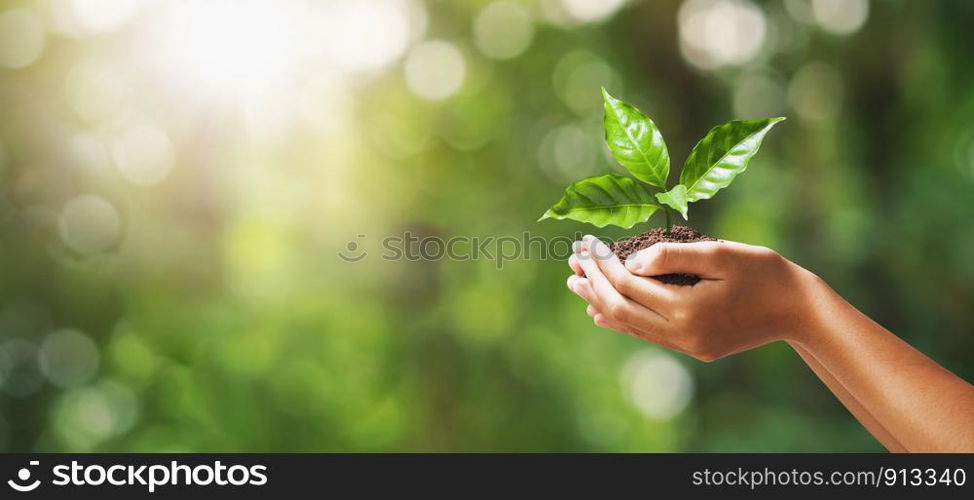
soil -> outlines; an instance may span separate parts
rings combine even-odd
[[[635,236],[610,243],[610,248],[623,262],[631,254],[660,242],[666,242],[687,243],[701,241],[717,241],[716,238],[705,235],[690,227],[678,225],[672,227],[668,234],[664,228],[657,228]],[[702,279],[697,275],[687,274],[666,274],[657,276],[653,278],[668,284],[693,286]]]

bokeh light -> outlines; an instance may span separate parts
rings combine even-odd
[[[324,75],[308,81],[300,93],[301,97],[299,103],[301,116],[306,120],[315,131],[321,134],[328,135],[339,133],[353,111],[353,102],[349,92],[349,86],[342,78],[332,75]]]
[[[667,420],[675,417],[685,409],[692,399],[694,387],[693,380],[687,369],[671,355],[655,349],[639,350],[627,360],[620,374],[620,381],[625,392],[631,403],[637,407],[640,412],[648,418],[660,420]]]
[[[539,144],[537,155],[539,163],[547,174],[556,182],[572,182],[577,179],[593,175],[598,171],[597,154],[600,146],[592,136],[589,128],[574,123],[555,128],[549,132]]]
[[[827,32],[838,35],[849,35],[859,30],[867,20],[869,9],[869,0],[811,0],[811,13],[816,22]]]
[[[114,160],[119,171],[123,176],[134,184],[146,186],[158,183],[168,175],[173,166],[174,160],[174,152],[172,144],[167,133],[154,125],[143,124],[135,127],[125,133],[114,142],[112,149]]]
[[[99,351],[94,342],[86,335],[76,330],[64,329],[49,334],[44,340],[39,349],[40,368],[46,377],[55,385],[64,388],[69,388],[82,385],[87,382],[95,375],[99,362]]]
[[[544,237],[561,242],[593,229],[563,221],[534,221],[577,178],[621,171],[603,144],[601,86],[652,114],[677,160],[715,123],[781,114],[790,118],[734,187],[694,213],[690,224],[718,238],[771,246],[822,277],[867,313],[969,380],[971,338],[952,333],[973,331],[974,235],[964,201],[974,197],[974,148],[967,2],[754,0],[487,0],[466,3],[425,0],[15,0],[0,7],[0,401],[0,452],[122,451],[879,451],[879,447],[785,346],[776,344],[707,364],[593,327],[579,299],[564,289],[565,262],[538,254],[513,261],[382,259],[386,236]],[[336,255],[353,250],[367,256],[353,264]],[[638,228],[598,232],[614,239]]]
[[[79,132],[72,135],[65,146],[68,156],[73,164],[86,175],[95,178],[104,178],[114,172],[112,168],[113,163],[107,147],[95,134],[84,132]]]
[[[83,37],[116,30],[122,27],[135,15],[146,0],[48,0],[49,6],[55,26],[59,31],[67,35],[77,37]]]
[[[458,92],[463,84],[466,74],[466,67],[463,55],[456,47],[448,42],[440,40],[435,40],[422,43],[413,48],[405,62],[405,77],[410,89],[419,97],[430,100],[441,100],[449,97]]]
[[[601,113],[602,105],[599,90],[602,86],[609,88],[615,88],[616,74],[608,63],[603,59],[588,51],[580,50],[567,53],[559,59],[552,75],[552,83],[556,94],[572,111],[581,116],[596,116]]]
[[[314,23],[309,26],[315,33],[309,38],[314,41],[315,50],[328,58],[335,67],[347,72],[367,72],[379,70],[393,63],[403,56],[411,43],[422,37],[426,30],[427,16],[424,4],[413,0],[340,0],[327,4],[312,14]]]
[[[25,9],[0,10],[0,65],[9,68],[22,68],[30,65],[40,57],[45,47],[46,38],[45,29],[39,16]]]
[[[561,0],[562,7],[566,13],[577,21],[588,22],[596,22],[604,20],[615,14],[621,8],[626,4],[626,0]]]
[[[788,101],[800,117],[811,122],[821,122],[834,117],[840,110],[844,94],[842,78],[835,68],[824,62],[816,61],[802,66],[793,76],[788,88]]]
[[[691,64],[703,69],[714,69],[726,66],[742,65],[749,62],[759,54],[766,35],[767,24],[764,12],[748,0],[689,0],[681,6],[679,13],[680,47],[683,54]]]
[[[85,59],[73,65],[64,83],[65,95],[67,101],[80,117],[90,123],[95,124],[123,108],[127,100],[126,94],[131,90],[128,82],[108,64],[102,61]]]
[[[743,119],[760,117],[781,115],[785,113],[787,104],[786,89],[780,78],[776,75],[763,72],[754,72],[742,75],[736,83],[732,102],[735,115]]]
[[[83,452],[90,451],[96,446],[107,439],[125,432],[135,423],[138,414],[137,401],[131,389],[122,383],[112,380],[102,380],[95,384],[70,390],[63,395],[57,403],[54,415],[54,430],[57,438],[63,447],[74,452]]]
[[[473,29],[474,39],[479,50],[487,56],[496,59],[511,59],[523,53],[529,47],[534,35],[533,21],[530,12],[524,7],[519,4],[509,1],[498,1],[488,5],[475,17]]]
[[[179,1],[159,3],[151,12],[153,20],[139,36],[136,46],[146,72],[176,88],[180,93],[216,103],[234,101],[251,108],[249,112],[261,128],[269,120],[280,120],[281,115],[266,110],[279,107],[275,100],[289,102],[296,90],[324,77],[362,81],[379,74],[401,58],[425,32],[427,20],[424,5],[416,0],[337,0],[333,2],[318,2],[258,0],[215,0],[206,2]],[[268,130],[257,130],[257,138],[272,138],[281,135],[281,126],[270,126]],[[255,106],[265,109],[255,113]]]
[[[116,245],[120,237],[121,223],[120,217],[114,205],[103,198],[95,195],[86,194],[76,197],[70,200],[64,205],[58,221],[61,238],[68,247],[77,252],[83,254],[102,252],[110,249]]]
[[[0,378],[3,382],[2,387],[3,392],[13,397],[22,398],[28,397],[38,391],[44,385],[44,377],[40,369],[37,357],[37,348],[35,344],[26,340],[16,338],[0,343]]]
[[[223,91],[257,91],[293,69],[299,55],[300,46],[291,25],[300,13],[289,3],[282,7],[269,0],[211,0],[202,2],[178,1],[165,3],[157,29],[159,56],[167,66],[167,73],[189,80],[182,83],[200,87],[212,93]]]

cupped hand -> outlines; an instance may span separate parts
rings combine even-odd
[[[626,333],[690,355],[702,361],[710,361],[777,340],[801,340],[802,332],[809,330],[807,323],[814,320],[814,304],[823,282],[814,275],[767,248],[731,242],[659,243],[632,255],[624,265],[599,239],[587,235],[576,247],[568,263],[576,273],[568,278],[568,287],[589,303],[587,311],[597,325]],[[686,273],[701,276],[701,281],[692,286],[667,285],[651,277],[671,273]]]

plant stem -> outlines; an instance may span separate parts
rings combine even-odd
[[[670,211],[667,207],[663,207],[663,209],[665,216],[665,231],[668,235],[671,231],[671,220]]]

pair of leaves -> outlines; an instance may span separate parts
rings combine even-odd
[[[713,128],[695,146],[685,162],[678,185],[669,190],[655,194],[655,201],[674,209],[688,219],[688,203],[709,198],[731,183],[735,177],[746,169],[749,161],[757,153],[765,134],[784,117],[748,121],[731,121]],[[653,200],[653,195],[643,186],[626,177],[611,174],[581,180],[568,187],[560,201],[550,208],[541,218],[571,219],[594,224],[599,227],[611,224],[627,228],[646,220],[662,207]],[[650,185],[664,189],[670,170],[670,157],[662,136],[654,122],[636,108],[609,95],[603,87],[605,140],[614,158],[638,179]]]

